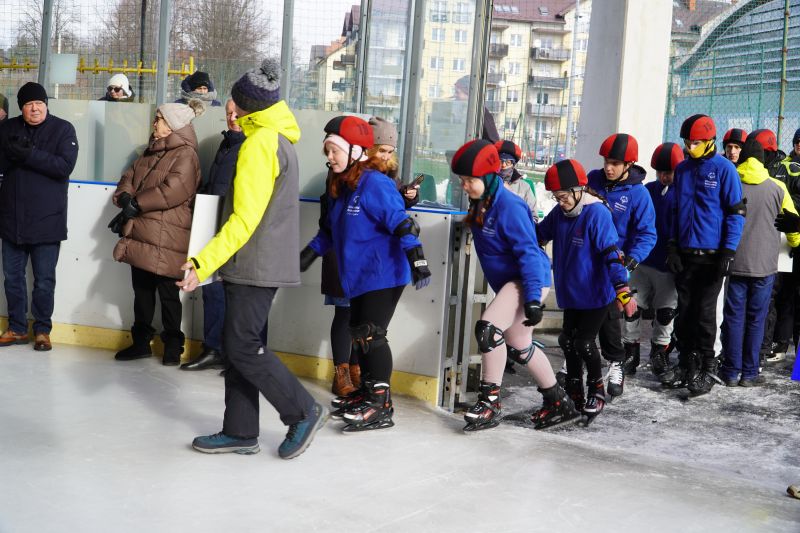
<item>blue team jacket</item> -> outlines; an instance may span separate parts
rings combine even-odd
[[[606,199],[612,211],[615,228],[619,237],[617,244],[624,254],[632,257],[638,262],[643,262],[648,256],[656,243],[657,237],[655,227],[655,213],[652,202],[642,183],[646,175],[645,169],[637,165],[633,165],[629,170],[628,178],[618,184],[606,180],[603,170],[592,170],[588,175],[588,185]]]
[[[722,248],[736,251],[744,226],[744,216],[730,213],[730,209],[742,200],[741,184],[736,168],[730,161],[715,153],[712,157],[700,159],[686,159],[676,167],[674,181],[675,195],[675,215],[671,234],[681,249],[717,250]]]
[[[645,187],[649,192],[655,211],[655,226],[657,237],[656,244],[647,259],[641,263],[664,272],[669,272],[666,261],[668,250],[668,243],[671,237],[671,229],[673,226],[673,221],[675,205],[675,189],[674,185],[665,187],[657,181],[645,184]]]
[[[327,222],[332,234],[320,230],[308,245],[319,255],[324,255],[332,246],[335,251],[342,288],[346,297],[352,298],[368,292],[408,284],[411,279],[410,265],[404,251],[422,245],[413,233],[398,237],[392,234],[399,224],[409,216],[405,211],[402,196],[398,194],[394,180],[376,170],[364,170],[355,191],[343,186],[337,199],[328,198]]]
[[[534,300],[541,301],[541,288],[550,286],[550,262],[543,250],[539,247],[532,215],[525,201],[507,189],[502,184],[498,187],[493,203],[484,216],[484,223],[482,227],[474,223],[471,227],[475,249],[485,276],[492,289],[497,293],[507,282],[517,280],[521,281],[526,302]]]
[[[616,296],[615,285],[627,283],[627,271],[618,259],[616,246],[618,239],[611,213],[606,205],[599,201],[584,206],[580,215],[573,218],[567,217],[559,207],[555,207],[537,226],[537,232],[540,242],[553,241],[553,264],[555,287],[558,305],[563,309],[594,309],[606,306],[611,303]]]

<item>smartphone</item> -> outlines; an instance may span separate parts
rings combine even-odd
[[[408,187],[415,187],[419,185],[423,182],[425,178],[425,174],[418,174]]]

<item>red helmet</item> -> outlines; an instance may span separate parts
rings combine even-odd
[[[587,183],[587,176],[585,171],[581,164],[576,160],[572,159],[565,159],[553,165],[546,171],[545,178],[545,187],[547,191],[552,191],[567,190],[576,187],[584,187]]]
[[[604,158],[617,160],[625,162],[633,162],[638,160],[638,144],[635,138],[631,135],[623,133],[616,133],[606,138],[600,147],[599,154]]]
[[[500,159],[497,149],[493,143],[480,139],[467,142],[455,153],[451,162],[451,168],[453,173],[457,175],[464,176],[481,177],[493,173],[499,172],[500,168]]]
[[[745,141],[747,137],[747,133],[745,130],[737,128],[732,128],[727,131],[724,135],[723,140],[723,147],[730,143],[734,143],[743,148]]]
[[[711,117],[703,114],[695,114],[685,120],[682,125],[680,131],[680,138],[692,141],[698,140],[705,141],[716,138],[716,127]]]
[[[513,141],[507,140],[500,140],[494,144],[497,150],[501,157],[505,154],[512,156],[517,163],[522,157],[522,151],[520,146],[516,145]]]
[[[372,127],[364,120],[355,116],[338,116],[330,120],[324,128],[326,134],[338,135],[350,144],[364,148],[365,150],[371,148],[374,144],[374,137]]]
[[[775,133],[768,129],[757,129],[750,133],[747,138],[752,138],[757,140],[762,146],[765,151],[778,151],[778,146]]]
[[[682,148],[676,143],[667,142],[658,146],[653,153],[651,159],[651,167],[657,171],[674,171],[678,164],[684,160],[684,156]]]

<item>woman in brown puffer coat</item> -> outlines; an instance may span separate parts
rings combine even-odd
[[[181,328],[182,309],[176,280],[183,278],[180,267],[186,261],[192,217],[191,205],[201,178],[197,147],[197,140],[191,120],[205,111],[201,101],[191,100],[188,105],[175,103],[163,104],[157,108],[151,138],[145,151],[123,175],[113,196],[113,204],[121,208],[125,221],[122,227],[122,236],[113,251],[114,259],[131,265],[134,296],[134,323],[131,330],[133,345],[117,353],[115,359],[125,361],[151,356],[150,342],[155,332],[151,324],[154,315],[156,291],[161,301],[163,332],[161,336],[164,345],[163,365],[178,365],[183,351],[184,337]]]

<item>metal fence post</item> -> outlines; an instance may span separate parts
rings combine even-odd
[[[158,36],[157,64],[156,83],[156,106],[160,105],[166,101],[167,94],[168,74],[168,68],[171,22],[172,0],[161,0],[160,5],[160,12]]]
[[[51,50],[51,38],[52,28],[53,8],[54,0],[44,0],[43,9],[43,18],[41,27],[40,48],[40,54],[38,76],[38,83],[46,88],[49,80],[49,71]]]

